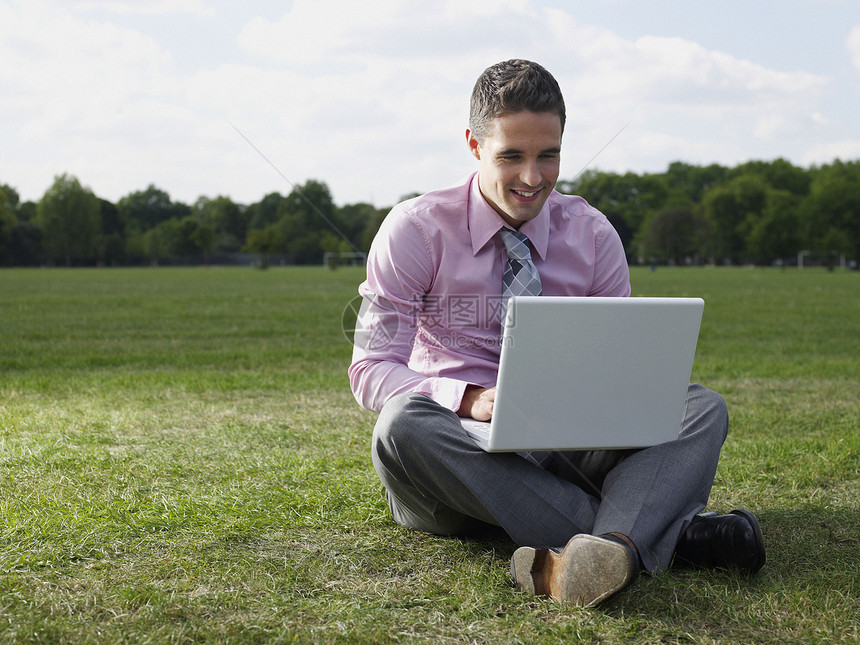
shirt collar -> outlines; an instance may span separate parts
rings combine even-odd
[[[508,226],[501,217],[489,204],[480,192],[477,171],[470,178],[471,185],[467,210],[468,224],[470,232],[473,254],[477,254],[497,233],[500,228]],[[549,233],[549,198],[538,216],[522,225],[519,230],[529,238],[534,249],[541,259],[545,259],[548,245]]]

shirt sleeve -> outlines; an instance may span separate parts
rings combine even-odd
[[[351,389],[358,403],[367,409],[379,411],[390,398],[404,392],[416,392],[426,394],[442,405],[455,411],[459,408],[467,383],[452,378],[427,376],[408,367],[417,328],[416,324],[423,307],[423,300],[436,276],[436,266],[426,234],[410,212],[398,205],[386,218],[370,249],[367,262],[367,280],[358,287],[362,302],[356,324],[352,362],[348,371]]]
[[[594,278],[589,296],[624,297],[630,296],[631,290],[628,265],[623,245],[617,231],[604,217],[602,224],[595,237],[595,255]]]

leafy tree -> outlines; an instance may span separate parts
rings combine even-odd
[[[797,196],[786,190],[772,190],[768,192],[766,204],[761,216],[747,222],[747,231],[746,246],[751,257],[760,263],[768,263],[776,259],[786,259],[794,257],[801,248],[798,206],[799,200]]]
[[[329,189],[324,183],[309,179],[304,186],[296,186],[287,197],[281,198],[276,193],[270,195],[252,211],[250,220],[256,225],[249,229],[246,236],[245,250],[266,254],[288,254],[296,264],[318,263],[323,255],[322,236],[326,230],[331,230],[337,227],[334,220],[335,207]],[[260,228],[259,224],[272,219],[272,209],[276,207],[276,221]]]
[[[12,193],[14,197],[10,197],[6,186],[0,186],[0,258],[5,258],[15,230],[18,225],[18,219],[14,212],[13,198],[17,203],[17,193]]]
[[[101,230],[101,207],[99,199],[87,188],[83,187],[75,177],[64,174],[55,178],[53,185],[49,188],[37,206],[36,222],[42,230],[44,237],[44,247],[48,261],[51,265],[61,258],[68,266],[75,262],[85,262],[95,258],[97,251],[96,241]]]
[[[171,229],[175,226],[175,221],[171,220],[167,220],[160,225],[150,229],[142,234],[142,249],[145,257],[149,258],[152,266],[158,266],[161,260],[170,256],[170,240],[173,236]]]
[[[619,237],[628,256],[631,257],[633,253],[633,246],[634,234],[623,217],[615,213],[610,212],[604,214],[612,225]]]
[[[159,261],[169,256],[168,250],[173,242],[166,238],[174,229],[168,226],[155,233],[148,233],[165,222],[178,220],[191,214],[191,208],[185,204],[171,201],[169,194],[151,184],[144,190],[131,193],[117,201],[117,219],[124,225],[125,253],[126,258],[133,260],[148,258],[152,264],[157,265]]]
[[[276,224],[270,224],[262,229],[257,228],[249,230],[246,241],[245,250],[251,253],[259,253],[264,255],[271,255],[283,253],[286,245],[286,240],[283,235],[280,227]]]
[[[648,216],[665,205],[670,193],[668,184],[663,176],[650,174],[640,175],[630,172],[623,175],[596,171],[587,171],[574,181],[560,181],[557,185],[558,190],[563,193],[580,195],[600,211],[621,219],[630,232],[634,236]]]
[[[281,203],[285,198],[279,193],[275,192],[266,195],[261,201],[249,206],[247,212],[248,229],[264,229],[265,227],[278,221]]]
[[[37,204],[31,201],[26,201],[18,204],[16,211],[19,222],[30,222],[35,221],[37,209]]]
[[[320,245],[324,253],[347,253],[353,250],[352,244],[338,235],[330,231],[323,231],[321,238]],[[334,259],[329,260],[328,264],[329,268],[336,268],[340,261],[338,257],[334,255]]]
[[[34,221],[36,213],[36,204],[30,201],[21,203],[18,192],[12,187],[8,185],[0,185],[0,263],[9,266],[18,266],[37,265],[44,261],[44,256],[42,246],[42,231]]]
[[[673,264],[684,264],[688,258],[695,259],[700,256],[708,230],[708,222],[704,217],[687,208],[675,207],[661,210],[651,216],[643,227],[639,238],[643,256],[652,261],[665,262]]]
[[[337,208],[334,213],[334,222],[339,232],[329,231],[340,239],[341,251],[348,252],[361,247],[361,237],[368,224],[376,215],[377,210],[373,205],[365,203],[356,203]],[[345,236],[346,240],[339,237],[341,233]]]
[[[189,215],[181,219],[172,219],[166,220],[144,234],[144,252],[154,265],[158,265],[161,261],[172,257],[189,259],[202,257],[210,252],[215,233],[211,226],[201,223],[194,215]]]
[[[768,186],[761,178],[743,174],[723,185],[711,189],[704,195],[703,202],[704,212],[710,223],[713,234],[712,238],[713,252],[717,259],[735,263],[745,259],[746,249],[746,239],[745,235],[755,219],[761,216],[767,201]]]
[[[126,256],[125,222],[121,218],[119,210],[113,203],[102,199],[100,203],[102,230],[97,242],[98,256],[99,262],[108,265],[115,265],[124,263]]]
[[[170,242],[169,248],[172,255],[191,257],[199,256],[208,254],[211,249],[215,234],[215,229],[210,225],[201,222],[195,216],[191,215],[179,220],[173,220],[173,235],[169,238]]]
[[[826,258],[827,263],[831,268],[835,263],[838,256],[850,253],[851,249],[851,240],[849,234],[842,230],[831,226],[823,235],[818,238],[815,249],[820,257]]]
[[[20,197],[17,191],[11,186],[4,184],[0,184],[0,208],[7,208],[14,213],[18,208]]]
[[[850,254],[855,258],[860,258],[860,162],[845,162],[837,161],[830,165],[819,168],[813,174],[809,194],[801,206],[804,235],[810,246],[820,254],[826,255],[833,251]]]
[[[662,174],[609,173],[591,170],[571,181],[558,181],[560,192],[580,194],[608,217],[630,256],[677,263],[704,255],[717,261],[770,263],[775,258],[791,258],[801,249],[810,249],[822,259],[839,254],[860,258],[860,162],[837,162],[817,168],[802,169],[783,159],[750,162],[731,168],[718,165],[698,166],[674,161]],[[244,250],[264,254],[286,254],[297,264],[318,263],[326,251],[367,250],[388,210],[361,203],[335,206],[327,185],[312,179],[284,196],[274,191],[247,208],[225,196],[199,198],[193,207],[171,201],[169,195],[153,185],[122,198],[116,205],[96,198],[74,178],[62,175],[38,204],[20,203],[16,190],[0,184],[0,263],[9,265],[47,262],[120,264],[148,259],[155,263],[173,257],[198,258],[214,251]]]
[[[728,175],[732,178],[747,175],[754,175],[760,177],[771,187],[778,190],[786,191],[796,196],[803,196],[809,193],[811,178],[806,170],[795,166],[786,160],[780,158],[770,162],[762,161],[751,161],[734,168]]]
[[[19,217],[17,226],[12,232],[11,238],[8,244],[6,255],[6,264],[13,266],[32,266],[44,263],[45,259],[42,240],[43,240],[42,231],[34,221]]]
[[[168,194],[151,184],[146,190],[134,192],[125,197],[121,198],[117,204],[120,219],[129,226],[144,232],[169,219],[178,219],[190,214],[190,208],[184,204],[172,202]]]
[[[329,189],[324,183],[314,180],[309,180],[302,186],[297,186],[281,204],[281,214],[278,225],[285,242],[284,251],[292,257],[293,261],[299,264],[319,263],[323,253],[321,244],[322,233],[335,227],[334,220],[335,207]]]
[[[674,162],[669,165],[664,177],[672,194],[691,205],[700,203],[705,192],[725,181],[728,172],[728,168],[715,164],[704,167],[697,166],[681,162]]]
[[[228,197],[220,196],[213,199],[200,197],[192,208],[192,212],[201,225],[212,231],[213,240],[210,241],[209,246],[214,245],[214,250],[232,252],[240,249],[247,233],[248,218],[246,209],[235,203]]]
[[[145,233],[136,228],[128,227],[126,231],[125,240],[125,245],[124,254],[127,262],[136,262],[148,258],[152,259],[147,251],[147,244],[146,237],[149,232]]]

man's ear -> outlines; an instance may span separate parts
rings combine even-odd
[[[468,147],[470,151],[476,159],[480,160],[480,145],[478,141],[474,136],[471,130],[467,128],[465,132]]]

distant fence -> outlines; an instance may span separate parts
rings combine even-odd
[[[256,267],[289,265],[294,264],[293,258],[286,254],[237,253],[214,253],[206,255],[182,256],[176,256],[159,260],[157,265],[168,266],[203,266],[207,265],[230,266],[252,266]]]
[[[323,265],[333,269],[339,266],[363,266],[366,264],[367,254],[363,252],[325,252],[323,258]]]

